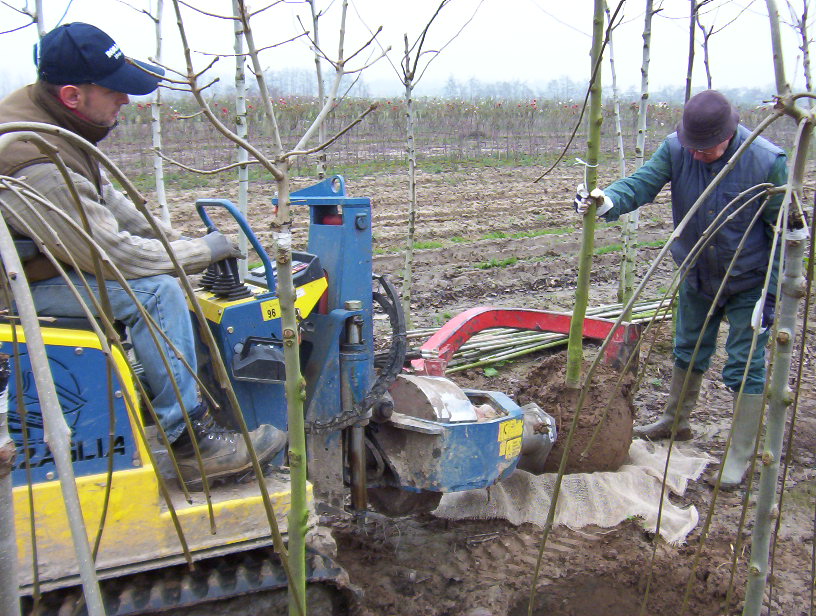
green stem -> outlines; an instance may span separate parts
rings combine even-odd
[[[566,386],[578,389],[580,385],[583,357],[583,327],[589,293],[589,283],[594,245],[594,234],[596,214],[596,207],[593,203],[584,217],[581,252],[579,258],[579,269],[574,307],[569,336],[566,376]],[[590,90],[589,126],[587,146],[586,189],[591,192],[597,186],[597,168],[602,120],[602,99],[601,72],[594,69],[600,64],[603,41],[604,4],[603,0],[595,0],[595,12],[593,20],[593,41],[591,55],[591,65],[594,75]]]
[[[295,307],[296,295],[292,273],[290,195],[288,169],[277,182],[278,194],[278,216],[275,224],[276,232],[277,292],[280,303],[286,377],[285,389],[287,398],[291,503],[288,520],[289,596],[289,615],[296,616],[306,613],[305,601],[306,589],[305,538],[308,524],[306,447],[303,406],[305,395],[305,382],[301,374],[298,338],[298,327]],[[297,605],[298,600],[303,601],[302,605]]]

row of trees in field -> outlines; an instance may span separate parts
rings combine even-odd
[[[416,122],[414,138],[417,155],[423,160],[437,157],[455,160],[494,159],[505,161],[524,161],[555,156],[565,145],[581,113],[581,105],[574,101],[539,99],[482,99],[475,101],[456,99],[420,98],[412,101]],[[326,133],[333,134],[376,102],[378,108],[324,152],[329,165],[344,166],[360,163],[404,160],[406,103],[403,98],[379,99],[346,98],[336,104],[325,120]],[[190,100],[176,96],[163,103],[161,119],[164,154],[188,166],[199,169],[219,167],[230,163],[235,158],[232,149],[223,147],[223,138],[210,122],[197,115]],[[146,174],[154,172],[149,140],[145,139],[152,117],[152,102],[134,102],[122,112],[118,127],[104,143],[104,148],[118,163],[126,164],[133,173]],[[313,121],[321,107],[316,97],[290,96],[275,98],[279,131],[287,138],[295,138]],[[655,144],[674,128],[680,116],[682,105],[661,102],[650,104],[645,136],[647,144]],[[638,102],[625,100],[620,106],[620,121],[625,150],[634,153],[638,132]],[[615,105],[608,101],[603,107],[604,123],[601,139],[601,151],[605,154],[617,153],[618,145],[615,130]],[[248,135],[263,145],[263,109],[258,98],[249,96],[246,101]],[[235,126],[236,113],[234,97],[217,97],[211,104],[215,114],[228,126]],[[768,111],[769,105],[743,106],[741,113],[745,125],[755,126]],[[314,170],[313,157],[302,157],[293,162],[295,173],[308,174]],[[789,143],[790,126],[779,125],[772,128],[771,139]]]
[[[435,88],[428,86],[419,91],[425,97],[467,101],[476,103],[484,100],[506,101],[529,100],[581,101],[586,93],[586,82],[565,76],[539,83],[534,79],[522,81],[486,81],[473,77],[461,81],[451,74],[443,85]],[[263,72],[270,94],[273,98],[317,97],[317,85],[313,73],[305,69],[285,68],[280,70],[270,70]],[[772,84],[755,84],[757,85],[735,88],[722,88],[721,91],[737,104],[750,105],[760,104],[772,89]],[[683,104],[685,91],[683,86],[665,85],[652,90],[650,94],[653,100],[677,104]],[[356,80],[346,79],[350,97],[363,99],[372,98],[372,90],[365,78]],[[213,89],[222,99],[234,94],[234,87],[225,80],[214,85]],[[633,85],[619,93],[623,100],[637,100],[641,94]],[[257,86],[250,86],[247,92],[251,97],[259,95]],[[0,81],[0,92],[4,88]]]

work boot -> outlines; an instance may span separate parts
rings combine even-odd
[[[252,460],[241,432],[229,430],[215,423],[208,411],[200,418],[191,420],[194,436],[198,446],[204,472],[208,482],[248,471],[252,468]],[[187,430],[171,445],[184,484],[191,490],[203,490],[203,480],[192,442]],[[259,463],[263,464],[284,447],[287,439],[284,432],[266,423],[248,433]]]
[[[673,369],[668,401],[662,414],[657,421],[644,426],[635,426],[633,435],[651,440],[670,439],[675,413],[679,414],[676,431],[675,440],[680,441],[690,440],[693,436],[689,424],[689,416],[697,401],[702,383],[703,373],[692,370],[690,376],[688,371],[675,365]],[[682,401],[680,397],[688,374],[688,382]]]
[[[763,394],[743,394],[740,400],[738,394],[734,394],[734,413],[730,446],[725,456],[720,483],[721,489],[733,489],[740,485],[753,457],[756,437],[759,429],[762,415],[764,398]]]

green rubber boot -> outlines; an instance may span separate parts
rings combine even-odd
[[[679,413],[675,440],[680,441],[690,440],[693,436],[689,424],[689,416],[697,401],[702,383],[703,373],[691,370],[691,373],[675,365],[673,369],[668,401],[662,414],[658,420],[645,426],[635,426],[633,435],[650,440],[670,439],[675,413]],[[683,398],[680,398],[687,375],[688,381]]]
[[[721,488],[727,489],[734,488],[740,485],[749,466],[754,453],[755,440],[759,429],[762,415],[764,398],[763,394],[743,394],[738,406],[738,395],[734,394],[734,415],[732,427],[732,434],[730,446],[725,456],[720,483]]]

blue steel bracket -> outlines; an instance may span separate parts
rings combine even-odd
[[[326,315],[315,314],[306,319],[305,324],[319,322],[323,327],[315,327],[313,331],[303,331],[304,338],[312,340],[314,347],[310,356],[303,368],[303,373],[307,383],[307,401],[305,415],[308,432],[320,432],[328,430],[341,412],[340,391],[340,349],[346,320],[362,313],[362,311],[351,311],[337,308]],[[314,334],[319,328],[319,335]]]

